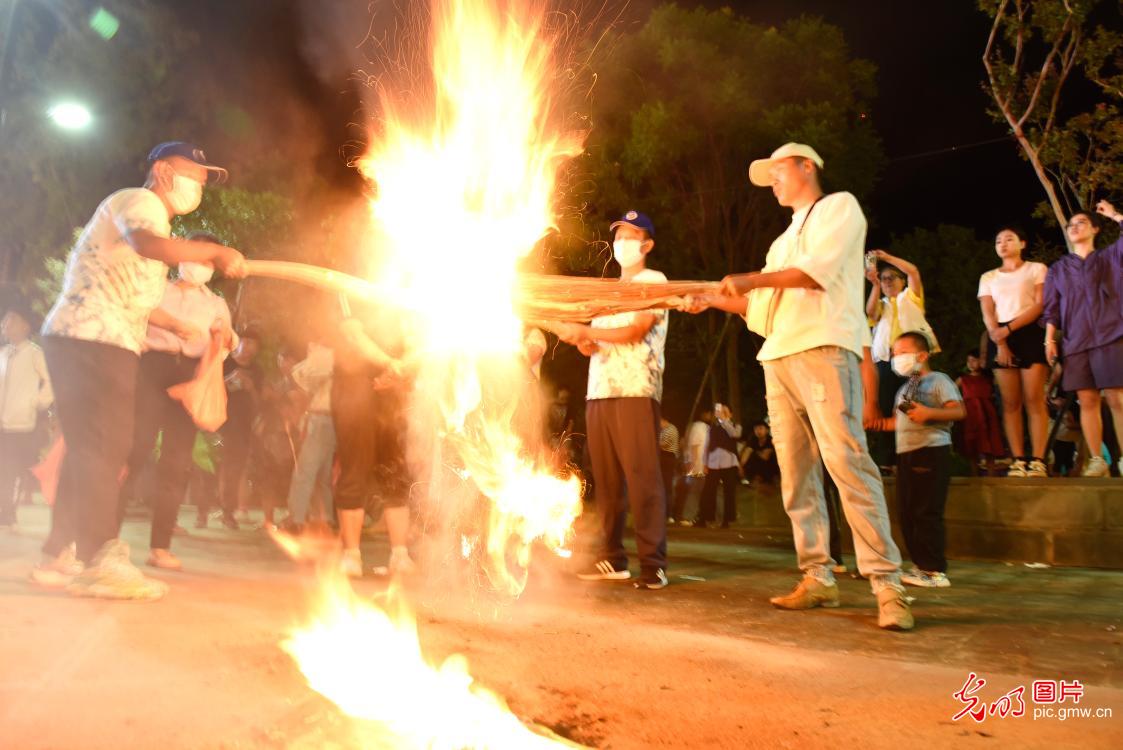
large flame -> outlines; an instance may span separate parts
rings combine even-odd
[[[452,466],[493,503],[493,522],[485,545],[489,551],[488,575],[497,587],[515,595],[523,589],[529,543],[539,538],[557,550],[580,510],[580,487],[576,478],[558,479],[543,467],[536,446],[524,444],[525,434],[516,434],[519,412],[535,408],[535,398],[528,398],[528,370],[520,361],[523,327],[513,307],[517,265],[552,226],[556,176],[562,161],[581,152],[581,137],[561,131],[551,95],[554,45],[544,26],[545,6],[531,0],[434,0],[431,25],[432,83],[422,101],[397,99],[385,85],[381,90],[382,125],[360,167],[376,188],[372,203],[372,250],[381,286],[397,289],[394,302],[409,309],[415,329],[410,336],[422,359],[411,426],[417,444],[441,434],[440,462]],[[521,547],[512,558],[508,553],[512,539]]]
[[[343,576],[326,576],[314,620],[292,634],[282,645],[300,665],[311,687],[339,706],[347,715],[377,724],[372,727],[355,727],[361,734],[365,728],[378,737],[360,737],[383,747],[453,750],[484,748],[495,750],[522,750],[574,748],[579,746],[557,737],[542,727],[536,732],[523,725],[498,696],[473,682],[464,658],[453,654],[439,666],[430,665],[421,652],[412,615],[392,592],[386,610],[356,596]]]
[[[458,485],[451,494],[479,512],[484,497],[482,532],[455,532],[455,554],[468,558],[479,552],[489,581],[496,590],[515,596],[524,588],[532,543],[541,542],[562,555],[581,505],[579,479],[558,475],[531,434],[536,420],[519,418],[535,407],[529,370],[522,358],[523,327],[513,307],[517,265],[552,226],[556,174],[564,160],[581,152],[581,137],[562,133],[552,97],[555,43],[544,27],[546,7],[532,0],[433,0],[430,32],[431,86],[412,83],[410,98],[396,96],[389,86],[381,86],[381,122],[360,170],[372,182],[370,255],[379,290],[395,290],[387,301],[407,311],[410,349],[420,363],[409,426],[413,443],[430,456],[431,500],[448,505],[448,478]],[[355,600],[344,583],[331,578],[314,619],[284,644],[314,687],[353,716],[384,722],[398,735],[425,747],[530,747],[551,743],[523,727],[495,697],[474,687],[461,660],[451,659],[438,669],[428,666],[421,654],[412,619]]]

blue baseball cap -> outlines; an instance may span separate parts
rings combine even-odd
[[[153,148],[148,156],[149,165],[158,160],[179,156],[195,163],[211,172],[216,182],[224,182],[228,175],[227,170],[211,163],[207,159],[202,149],[195,145],[180,141],[172,141],[162,143]]]
[[[655,230],[653,222],[647,215],[633,210],[629,210],[617,221],[610,225],[610,229],[613,230],[622,225],[628,225],[645,231],[653,239],[655,235]]]

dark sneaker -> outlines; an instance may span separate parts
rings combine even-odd
[[[628,580],[631,576],[630,572],[627,568],[621,569],[617,569],[609,560],[602,560],[577,574],[578,579],[589,581],[619,581]]]
[[[240,527],[238,520],[234,516],[230,515],[224,515],[222,518],[222,523],[227,529],[234,530],[238,530]]]
[[[638,580],[634,582],[635,588],[639,589],[656,590],[664,588],[669,584],[663,568],[651,570],[646,570],[642,572]]]

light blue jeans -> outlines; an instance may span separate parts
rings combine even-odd
[[[875,593],[888,586],[900,589],[900,554],[892,538],[881,476],[870,456],[861,420],[863,398],[857,355],[837,347],[824,346],[763,363],[772,434],[781,474],[783,502],[792,524],[799,565],[804,573],[828,585],[834,582],[831,565],[842,561],[832,560],[829,549],[829,522],[824,494],[822,468],[824,463],[838,489],[843,511],[852,531],[859,571],[868,578]]]
[[[336,446],[335,430],[330,414],[310,413],[308,417],[306,435],[293,471],[287,503],[292,521],[301,525],[305,522],[314,489],[319,486],[323,500],[325,513],[329,522],[332,516],[332,490],[331,485],[333,462]]]

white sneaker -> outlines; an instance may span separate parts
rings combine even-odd
[[[347,578],[361,578],[363,575],[363,569],[361,555],[359,549],[352,549],[348,550],[344,550],[340,562],[340,570]]]
[[[123,600],[158,600],[168,592],[168,586],[164,582],[147,577],[130,562],[128,545],[118,538],[106,543],[87,567],[67,588],[68,592],[76,596]]]
[[[1100,456],[1091,456],[1088,460],[1082,472],[1082,477],[1106,477],[1110,476],[1110,470],[1106,461]]]
[[[1027,467],[1025,462],[1020,459],[1012,461],[1006,475],[1008,477],[1027,477]]]
[[[1026,471],[1026,476],[1032,478],[1046,478],[1049,476],[1047,467],[1043,461],[1035,459],[1032,459],[1028,464]]]
[[[945,573],[941,572],[934,572],[922,571],[914,567],[912,570],[901,574],[901,581],[906,584],[918,587],[943,588],[950,587],[950,581]]]
[[[69,585],[84,569],[84,564],[76,558],[75,544],[70,544],[55,558],[45,557],[40,563],[33,568],[30,574],[31,581],[46,588],[61,589]]]

